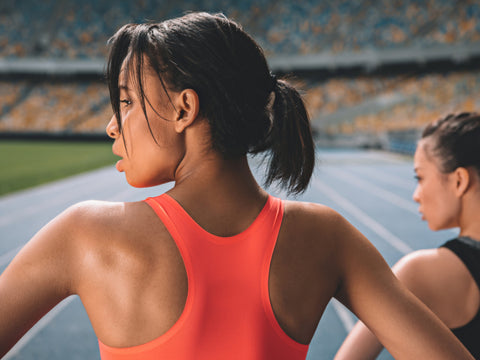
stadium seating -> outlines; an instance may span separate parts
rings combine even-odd
[[[246,0],[239,2],[228,0],[186,0],[181,2],[141,0],[128,2],[99,0],[66,1],[5,0],[0,3],[0,58],[13,60],[25,58],[86,59],[105,58],[107,52],[106,41],[124,23],[150,20],[161,20],[180,15],[189,10],[220,11],[237,20],[259,41],[268,56],[323,54],[338,54],[374,50],[416,48],[457,44],[479,47],[480,41],[480,3],[476,0],[419,0],[299,1]],[[453,71],[446,74],[439,74],[343,77],[324,80],[301,79],[301,86],[305,91],[305,100],[315,128],[326,134],[380,133],[399,132],[421,127],[427,122],[447,112],[479,109],[480,71],[473,70],[468,72]],[[23,79],[0,81],[0,132],[45,131],[59,133],[98,133],[103,131],[112,114],[106,85],[98,81],[35,82]]]
[[[42,132],[65,133],[79,132],[86,133],[96,133],[104,131],[106,124],[111,116],[111,109],[106,85],[99,83],[59,83],[55,84],[39,83],[31,84],[23,82],[16,84],[8,84],[4,87],[2,82],[1,87],[10,92],[9,99],[14,106],[4,105],[0,119],[0,131],[7,132]]]
[[[24,0],[17,2],[10,0],[0,4],[0,41],[2,57],[26,57],[31,56],[77,58],[104,57],[108,38],[124,23],[149,20],[156,21],[180,15],[190,10],[220,11],[238,20],[260,43],[268,54],[310,54],[392,48],[415,46],[419,47],[440,44],[471,44],[480,42],[480,3],[475,0],[405,0],[401,1],[381,0],[377,1],[363,0],[353,2],[348,0],[326,1],[289,1],[247,0],[239,2],[223,0],[205,0],[174,2],[164,0],[156,2],[146,0],[123,2],[100,0],[67,1],[45,0],[41,2],[33,0]]]
[[[422,127],[428,122],[448,112],[464,111],[472,111],[480,108],[480,99],[476,94],[480,93],[480,72],[454,72],[446,75],[430,74],[419,77],[408,77],[396,76],[384,78],[378,77],[369,77],[334,79],[323,82],[299,83],[305,93],[304,98],[314,126],[328,134],[343,133],[370,132],[380,133]],[[25,82],[14,83],[2,82],[0,86],[0,95],[4,100],[0,122],[0,131],[37,131],[90,133],[103,131],[112,114],[106,85],[97,82],[91,83],[29,84]]]
[[[426,74],[422,76],[411,76],[407,77],[397,76],[386,78],[374,77],[338,80],[334,79],[312,87],[307,92],[306,101],[309,106],[312,122],[328,133],[347,132],[380,132],[397,131],[421,127],[427,123],[449,112],[468,111],[473,111],[480,108],[480,99],[477,95],[480,91],[480,72],[454,72],[447,74]],[[344,121],[337,121],[340,110],[343,114]],[[331,117],[335,121],[328,121]]]

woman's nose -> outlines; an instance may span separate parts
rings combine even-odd
[[[115,139],[118,137],[119,133],[118,123],[115,115],[113,115],[111,119],[107,125],[106,130],[107,135],[112,138]]]

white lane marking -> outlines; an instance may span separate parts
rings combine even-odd
[[[413,213],[419,216],[421,215],[418,211],[418,206],[411,202],[406,200],[398,195],[382,188],[378,187],[351,174],[343,170],[329,168],[327,171],[331,173],[334,176],[341,179],[346,182],[350,184],[358,187],[384,200],[389,202],[398,207]],[[447,229],[452,233],[458,235],[460,229],[456,228],[451,229]]]
[[[333,307],[334,310],[339,318],[347,333],[347,334],[351,331],[354,326],[356,322],[356,321],[353,316],[347,308],[337,300],[333,298],[332,297],[331,303]]]
[[[62,301],[56,306],[46,315],[41,319],[18,341],[2,359],[6,360],[10,359],[19,354],[20,351],[41,331],[58,315],[69,305],[70,305],[75,298],[75,296],[70,296]]]
[[[19,221],[23,218],[29,216],[34,215],[46,210],[64,204],[66,208],[68,205],[72,205],[81,195],[78,191],[69,191],[66,193],[61,193],[49,198],[48,200],[41,202],[37,202],[26,207],[19,208],[15,211],[11,211],[8,215],[2,215],[0,218],[0,227],[5,226],[14,222]]]
[[[413,249],[400,239],[353,204],[317,178],[313,178],[313,185],[341,207],[355,217],[365,225],[368,227],[393,247],[403,254],[411,253]]]
[[[35,336],[52,322],[56,316],[60,314],[75,298],[75,296],[70,296],[70,297],[62,301],[32,327],[15,345],[2,359],[5,360],[10,359],[17,355]],[[2,267],[10,262],[21,249],[25,245],[22,245],[0,256],[0,267]],[[111,200],[125,198],[132,193],[131,189],[121,191],[109,198]]]
[[[65,208],[81,200],[82,196],[87,197],[94,191],[99,191],[105,188],[111,188],[113,180],[117,180],[112,174],[110,167],[76,175],[63,179],[11,194],[0,197],[0,227],[18,221],[27,216],[35,215],[52,207],[59,206],[63,204]],[[29,205],[19,208],[15,206],[19,200],[24,200],[25,198],[29,199]],[[10,211],[13,207],[17,211]],[[111,181],[104,179],[109,179],[110,177]]]
[[[16,221],[20,221],[24,217],[37,214],[53,206],[63,204],[61,203],[66,203],[71,199],[68,199],[64,196],[57,196],[56,200],[50,201],[46,201],[42,203],[37,203],[37,205],[30,205],[27,207],[20,208],[16,211],[12,211],[7,215],[3,215],[0,219],[0,227],[5,226],[12,223]],[[72,200],[76,195],[75,193],[74,196],[69,196]]]
[[[0,213],[8,212],[11,208],[16,206],[18,202],[27,199],[31,202],[33,200],[53,198],[65,194],[78,192],[78,190],[83,188],[90,190],[99,183],[108,183],[105,181],[101,182],[97,181],[106,177],[112,171],[107,168],[96,170],[89,172],[83,173],[51,182],[8,194],[0,197]]]
[[[19,353],[21,349],[43,329],[62,311],[73,301],[74,297],[70,297],[59,304],[36,324],[10,351],[5,357],[4,359],[9,359]],[[333,299],[332,303],[334,310],[337,314],[347,332],[349,332],[356,322],[353,317],[345,307],[335,299]],[[0,257],[0,265],[3,265],[11,260],[20,249],[23,246],[21,246],[8,252]],[[120,191],[120,192],[110,197],[108,200],[112,201],[124,199],[132,196],[131,189]],[[339,195],[337,196],[333,195],[336,199],[337,203],[351,212],[353,204],[351,204],[345,199],[339,203]],[[42,206],[35,209],[31,209],[27,214],[32,214],[41,211],[44,206]],[[276,196],[286,197],[286,193],[280,191]],[[371,221],[367,221],[365,225],[372,227],[372,218]],[[362,212],[357,208],[358,212],[353,211],[353,214],[359,217],[358,211]],[[334,192],[330,189],[328,191],[331,196]],[[366,214],[362,217],[364,224]],[[21,215],[26,216],[25,211]],[[0,225],[2,225],[2,219],[0,219]],[[50,201],[49,206],[53,205]],[[320,187],[317,182],[317,187]],[[378,233],[378,227],[376,232]],[[64,197],[62,200],[65,201]]]
[[[10,250],[5,253],[0,255],[0,267],[6,266],[25,245],[25,244],[22,245]],[[119,192],[111,197],[106,201],[118,201],[132,196],[132,189],[128,189]],[[28,215],[32,215],[37,212],[48,206],[53,205],[51,201],[43,206],[35,208],[31,208],[30,211],[27,211],[23,213],[22,212],[22,216]],[[0,218],[0,226],[4,225],[8,221],[15,221],[15,214],[13,214],[11,219],[5,220]],[[64,197],[61,202],[66,201]],[[60,205],[60,201],[56,202]]]
[[[383,171],[379,171],[375,169],[371,168],[366,168],[362,167],[362,168],[355,169],[371,178],[375,178],[388,184],[396,186],[406,190],[413,191],[415,186],[413,182],[403,179],[399,177],[396,177]],[[413,180],[413,174],[412,177]]]
[[[329,173],[345,182],[362,189],[369,193],[398,207],[408,211],[414,214],[419,215],[418,209],[418,205],[395,194],[389,191],[379,187],[369,182],[365,181],[354,175],[342,170],[338,169],[328,168]]]
[[[127,189],[121,191],[107,198],[106,201],[118,202],[122,202],[127,201],[124,199],[129,199],[134,197],[136,195],[135,194],[131,188],[127,188]]]
[[[316,178],[313,181],[313,185],[341,207],[351,214],[376,233],[388,243],[403,254],[406,254],[414,250],[409,247],[409,246],[378,223],[361,210],[354,205],[331,188]],[[347,333],[354,327],[355,321],[353,317],[347,309],[340,303],[336,300],[332,299],[333,308],[339,318]]]

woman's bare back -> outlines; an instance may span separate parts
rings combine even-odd
[[[145,202],[131,203],[89,203],[83,211],[80,206],[79,211],[85,213],[78,220],[102,225],[83,225],[81,245],[78,249],[82,254],[82,263],[78,265],[78,279],[76,283],[76,290],[81,298],[97,335],[105,344],[117,347],[133,346],[145,343],[158,337],[170,329],[180,317],[186,302],[188,282],[184,264],[175,242],[159,218]],[[293,202],[286,202],[284,217],[272,259],[269,280],[269,289],[272,308],[281,327],[291,337],[301,343],[309,343],[324,309],[338,287],[338,279],[335,275],[333,242],[328,241],[328,221],[317,218],[313,223],[308,217],[315,217],[314,212],[323,212],[325,218],[334,218],[334,212],[323,206]],[[247,213],[245,222],[240,215],[239,222],[245,224],[251,216]],[[324,242],[318,232],[321,228],[325,234]],[[215,230],[215,224],[206,227]]]

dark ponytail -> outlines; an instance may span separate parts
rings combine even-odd
[[[266,179],[266,184],[269,185],[276,180],[291,193],[299,193],[304,191],[307,187],[313,171],[315,163],[315,153],[311,130],[308,115],[301,97],[297,90],[286,81],[275,79],[274,93],[275,98],[273,104],[272,113],[272,125],[270,137],[270,159],[269,168]]]
[[[135,77],[138,94],[144,109],[146,100],[142,83],[147,66],[156,72],[167,95],[166,88],[178,92],[184,89],[192,89],[198,94],[200,106],[198,118],[207,120],[210,126],[211,146],[226,158],[233,158],[269,150],[270,160],[266,180],[266,186],[277,181],[290,192],[299,193],[305,190],[312,175],[314,164],[314,150],[308,115],[299,93],[284,80],[278,80],[271,75],[262,49],[238,24],[221,14],[190,13],[182,17],[155,24],[128,25],[119,30],[110,41],[111,49],[107,73],[113,109],[120,120],[118,78],[122,66],[132,70],[130,75]]]

